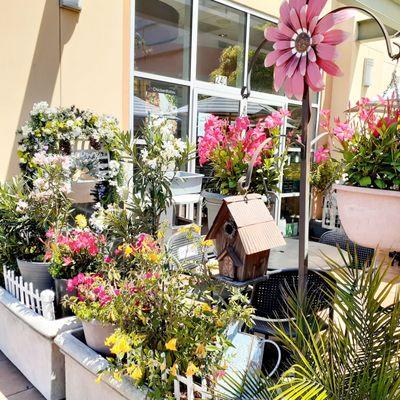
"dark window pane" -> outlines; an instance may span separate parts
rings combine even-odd
[[[150,115],[155,115],[167,119],[170,127],[177,137],[186,139],[188,132],[188,114],[189,92],[188,87],[174,84],[145,79],[135,78],[134,91],[134,129],[135,137],[139,137],[139,132],[144,123],[146,118]]]
[[[244,44],[245,32],[245,13],[210,0],[199,0],[199,7],[198,47],[197,58],[197,79],[212,82],[226,84],[230,86],[241,87],[243,83]]]
[[[265,68],[264,61],[267,54],[273,50],[272,43],[268,42],[263,47],[256,61],[252,70],[251,85],[252,90],[269,93],[275,93],[273,86],[273,67]],[[264,30],[268,27],[277,25],[273,23],[258,17],[251,16],[250,23],[249,52],[249,61],[253,58],[256,50],[264,39]]]
[[[189,79],[190,64],[191,18],[191,0],[136,0],[135,28],[135,69],[141,71],[185,79]]]

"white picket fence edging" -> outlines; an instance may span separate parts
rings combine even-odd
[[[54,305],[55,293],[51,290],[45,290],[39,293],[38,289],[34,290],[32,282],[24,282],[22,276],[15,276],[15,272],[11,270],[8,270],[6,266],[3,266],[3,274],[5,286],[5,289],[27,307],[31,309],[36,313],[43,316],[47,320],[55,320],[55,314]]]
[[[182,394],[186,395],[187,400],[195,400],[195,393],[201,393],[201,399],[212,399],[211,395],[206,393],[208,392],[207,383],[205,379],[202,379],[202,383],[201,386],[193,382],[193,377],[186,377],[179,375],[177,375],[174,381],[174,395],[176,400],[180,400],[182,398]],[[180,382],[186,386],[186,392],[181,393]]]

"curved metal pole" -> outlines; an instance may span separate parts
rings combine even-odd
[[[389,56],[392,60],[396,60],[400,59],[400,51],[396,54],[393,53],[393,50],[391,41],[389,33],[388,33],[386,28],[382,22],[371,12],[370,11],[358,6],[345,6],[336,9],[332,11],[325,15],[329,15],[337,12],[342,10],[351,9],[363,12],[363,13],[368,15],[377,23],[381,30],[384,36],[385,42],[386,42],[387,52]],[[400,50],[400,45],[396,43],[393,43],[399,48]]]

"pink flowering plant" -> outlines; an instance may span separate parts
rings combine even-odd
[[[76,216],[77,227],[67,228],[57,231],[50,229],[46,234],[47,237],[46,246],[45,260],[51,263],[49,270],[52,276],[56,278],[68,279],[73,277],[79,273],[92,272],[102,269],[105,246],[106,245],[104,236],[96,233],[86,226],[86,218],[82,215]]]
[[[322,111],[322,119],[321,126],[331,135],[336,150],[341,153],[344,171],[346,175],[346,185],[392,190],[400,190],[400,134],[399,130],[400,112],[397,101],[380,97],[378,102],[373,102],[365,97],[359,100],[354,108],[348,113],[343,121],[336,116],[332,123],[330,110]]]
[[[209,164],[212,168],[212,179],[213,189],[223,195],[232,195],[237,194],[238,180],[246,174],[250,162],[257,148],[268,138],[272,139],[262,150],[260,156],[256,159],[251,190],[260,192],[265,190],[265,186],[268,190],[276,189],[280,173],[284,163],[284,156],[277,156],[281,128],[285,116],[291,115],[288,111],[283,109],[259,120],[254,126],[248,117],[239,117],[232,123],[227,119],[222,119],[216,116],[212,116],[205,122],[205,135],[199,140],[198,151],[200,165]]]

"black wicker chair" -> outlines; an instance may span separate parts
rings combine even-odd
[[[330,245],[337,247],[349,252],[352,257],[353,261],[353,266],[356,268],[361,268],[366,262],[369,263],[372,259],[374,255],[374,249],[372,249],[360,246],[351,241],[347,236],[344,231],[339,229],[335,229],[324,233],[321,237],[319,241],[320,243]]]
[[[290,269],[272,271],[268,273],[268,279],[255,285],[251,297],[251,303],[255,310],[255,325],[251,328],[251,332],[263,334],[267,337],[273,336],[277,333],[274,327],[277,323],[280,328],[284,329],[288,335],[295,336],[297,333],[290,330],[290,319],[294,318],[288,306],[288,296],[295,296],[298,287],[299,277],[299,271],[297,267]],[[306,283],[307,291],[307,309],[310,314],[321,311],[328,310],[331,318],[333,310],[330,296],[333,292],[334,279],[326,272],[309,270]]]

